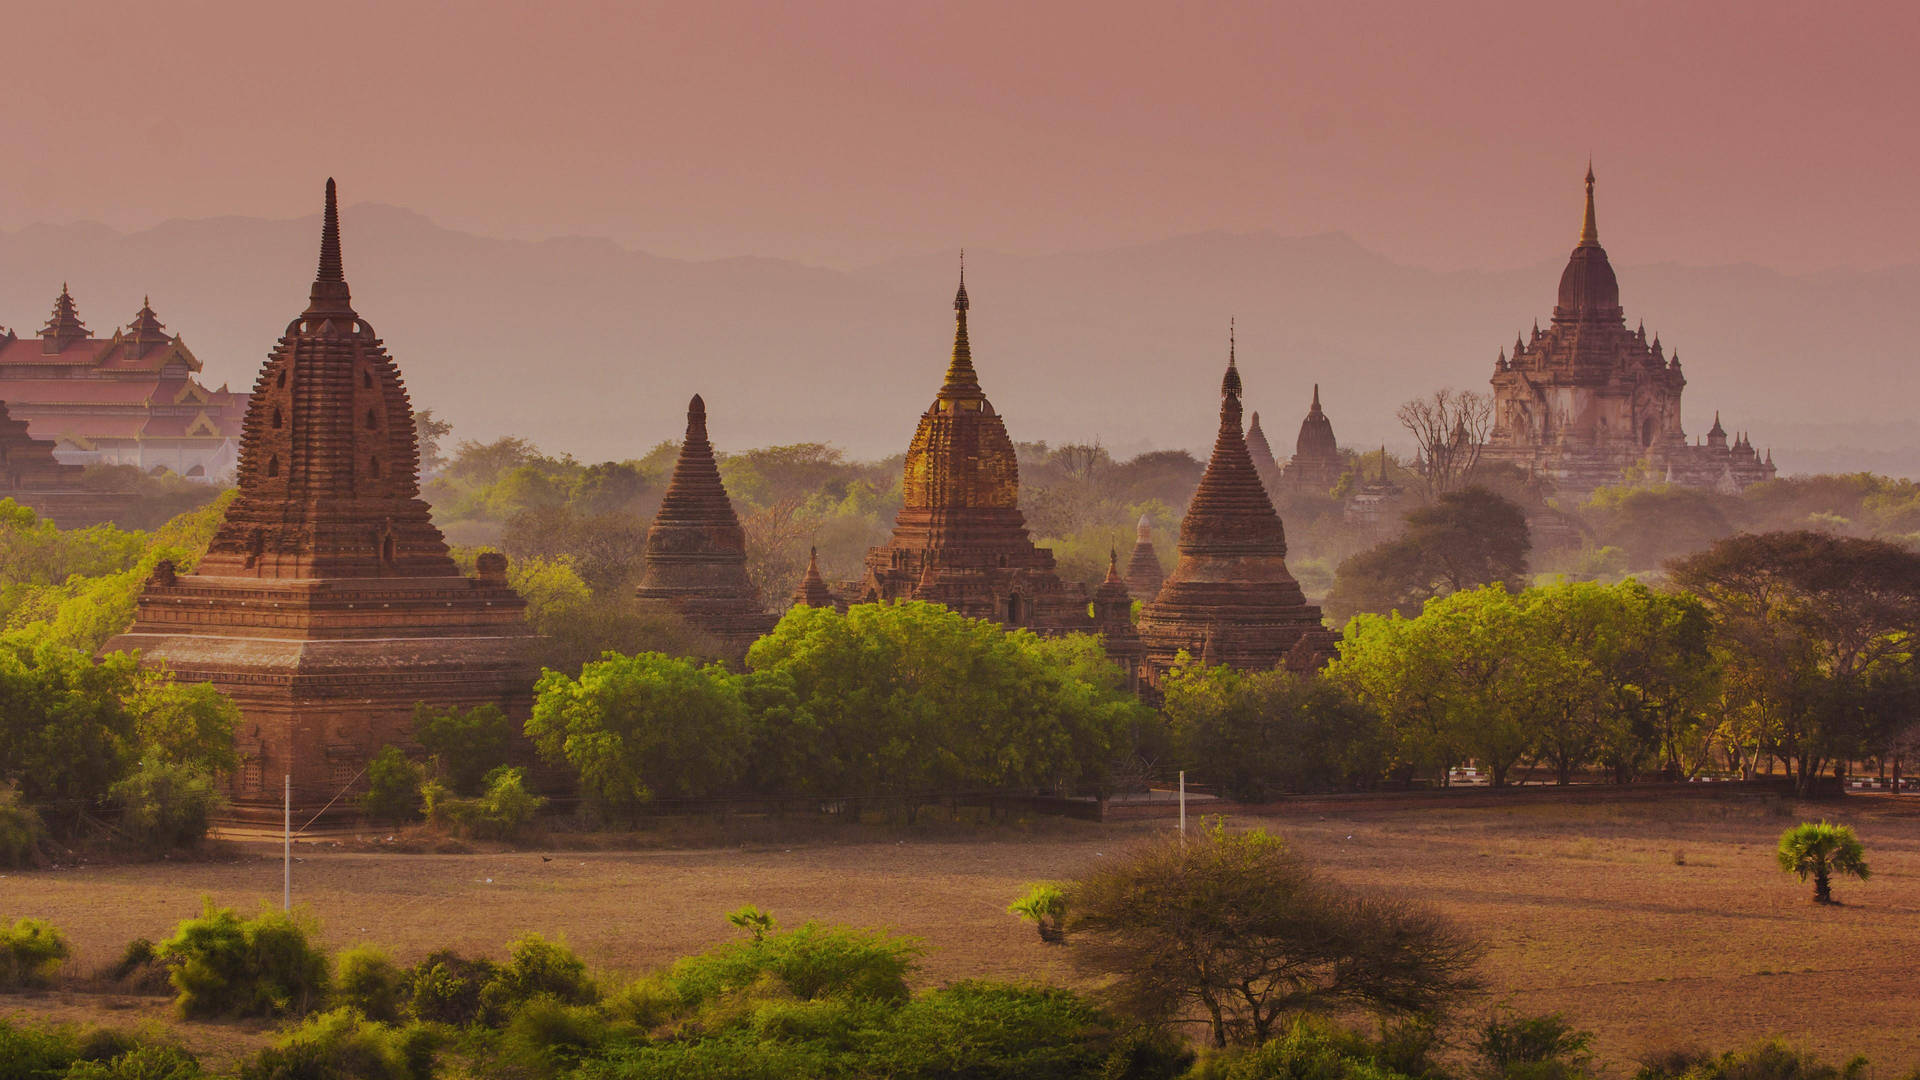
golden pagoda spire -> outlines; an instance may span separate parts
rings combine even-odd
[[[983,397],[977,376],[972,364],[967,324],[967,314],[970,304],[964,281],[964,249],[961,250],[960,279],[954,302],[956,317],[956,329],[953,349],[940,396],[945,399],[961,398],[978,399]]]
[[[1595,178],[1591,160],[1585,177],[1586,195],[1583,223],[1579,243],[1583,245],[1598,245],[1598,241],[1594,197]]]

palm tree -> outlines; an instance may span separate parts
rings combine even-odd
[[[1811,875],[1815,884],[1814,902],[1832,905],[1831,879],[1834,874],[1849,875],[1864,881],[1870,877],[1863,846],[1851,828],[1823,822],[1803,823],[1786,831],[1780,838],[1777,854],[1779,865],[1784,871],[1796,874],[1803,882]]]

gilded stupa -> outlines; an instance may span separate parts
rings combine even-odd
[[[942,387],[920,420],[905,457],[902,504],[889,544],[868,551],[858,598],[867,602],[905,600],[936,601],[965,615],[1043,631],[1091,630],[1085,588],[1068,585],[1057,576],[1052,551],[1034,546],[1020,508],[1016,451],[1003,421],[982,390],[973,362],[968,335],[969,302],[963,270],[954,302],[956,325],[953,348]]]

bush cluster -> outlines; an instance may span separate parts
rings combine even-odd
[[[189,1017],[300,1015],[320,1006],[331,984],[328,956],[314,943],[315,928],[308,922],[272,909],[246,919],[230,908],[217,908],[208,900],[201,916],[183,921],[172,936],[158,945],[154,952],[168,970],[181,1013]]]
[[[10,927],[0,926],[0,989],[6,989],[44,985],[55,971],[70,955],[70,947],[63,933],[47,921],[23,916]]]

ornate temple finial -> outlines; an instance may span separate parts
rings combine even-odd
[[[321,246],[316,277],[310,293],[310,304],[304,315],[309,318],[339,317],[345,319],[358,318],[351,305],[350,291],[344,276],[335,180],[329,178],[326,185]]]
[[[696,392],[690,400],[687,413],[688,419],[687,432],[690,439],[696,432],[703,440],[706,436],[706,412],[702,396]]]
[[[1106,583],[1125,583],[1118,572],[1117,555],[1117,546],[1110,548],[1109,566],[1105,580]]]
[[[1138,520],[1136,528],[1136,541],[1142,543],[1149,542],[1151,534],[1151,524],[1148,514],[1143,513]]]
[[[336,182],[330,177],[326,183],[322,243],[317,276],[319,281],[343,281],[344,277],[340,241]]]
[[[67,283],[63,282],[61,291],[55,302],[49,319],[41,332],[43,353],[56,354],[73,342],[87,338],[89,331],[79,318],[76,305],[71,296]]]
[[[1594,187],[1595,179],[1590,159],[1585,181],[1586,187],[1585,211],[1580,239],[1580,245],[1597,245],[1598,241],[1594,197]]]
[[[1242,381],[1237,371],[1236,352],[1236,333],[1235,320],[1230,316],[1229,364],[1222,383],[1222,398],[1232,398],[1236,408],[1242,393]]]
[[[1319,386],[1316,382],[1313,387],[1311,410],[1317,412],[1321,410]]]
[[[955,296],[956,330],[950,362],[940,394],[944,398],[982,399],[977,374],[972,365],[967,323],[967,315],[970,305],[964,279],[964,252],[962,252],[959,285]]]

